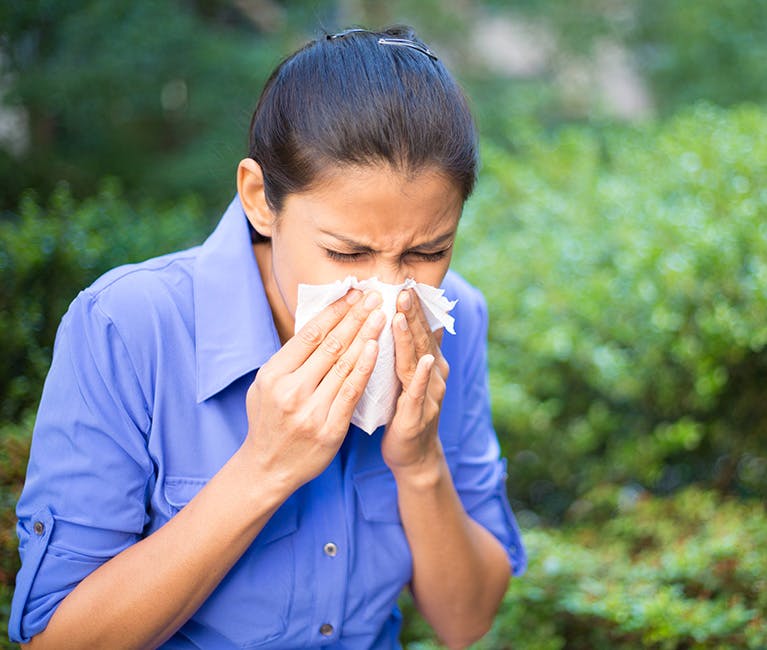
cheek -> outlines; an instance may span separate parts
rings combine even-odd
[[[294,318],[297,304],[298,284],[327,284],[343,279],[348,275],[356,275],[361,278],[365,275],[359,269],[355,270],[351,265],[341,264],[329,259],[325,254],[313,247],[306,247],[299,250],[295,247],[286,249],[280,246],[280,242],[274,242],[272,261],[274,279],[283,301],[291,314]]]
[[[414,265],[412,277],[418,282],[436,287],[440,286],[449,268],[450,257],[437,263]]]

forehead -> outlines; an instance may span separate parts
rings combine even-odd
[[[432,235],[439,235],[455,229],[462,209],[461,193],[452,180],[437,170],[428,167],[416,173],[406,173],[386,165],[341,167],[330,170],[310,190],[287,196],[280,219],[295,220],[310,228],[341,235],[369,244],[376,243],[378,247]]]

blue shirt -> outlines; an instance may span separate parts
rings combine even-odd
[[[61,322],[36,421],[26,482],[17,509],[22,566],[18,574],[9,627],[11,639],[24,642],[44,628],[58,605],[88,573],[132,544],[157,530],[180,510],[239,448],[247,432],[245,394],[258,369],[281,347],[252,249],[245,215],[236,197],[213,233],[202,246],[109,271],[75,299]],[[395,480],[381,458],[381,430],[369,436],[352,426],[342,451],[321,475],[295,492],[272,517],[250,547],[192,618],[163,647],[168,649],[195,648],[398,648],[400,619],[395,600],[411,578],[412,559],[399,517]],[[460,299],[454,312],[458,335],[443,337],[443,352],[451,367],[441,414],[440,436],[457,491],[468,514],[492,532],[507,549],[515,574],[524,570],[526,558],[505,491],[505,467],[491,422],[486,376],[486,307],[480,293],[451,271],[442,285],[449,297]]]

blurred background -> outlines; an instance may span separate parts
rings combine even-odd
[[[467,90],[482,135],[480,183],[465,209],[454,267],[485,292],[490,308],[490,376],[496,426],[509,467],[509,494],[531,554],[529,571],[511,586],[492,631],[475,647],[500,649],[623,648],[767,648],[767,205],[767,0],[592,0],[444,1],[114,0],[11,0],[0,5],[0,619],[6,621],[18,562],[13,508],[24,478],[32,424],[59,319],[79,290],[113,266],[200,243],[233,196],[235,164],[246,154],[248,124],[263,82],[280,60],[309,39],[350,26],[412,24]],[[441,647],[404,595],[404,645],[412,650]]]

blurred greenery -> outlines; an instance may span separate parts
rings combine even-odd
[[[767,648],[765,564],[767,475],[767,408],[761,392],[767,376],[767,48],[767,0],[630,0],[406,1],[149,0],[138,3],[121,0],[31,0],[0,4],[0,546],[0,620],[6,620],[17,562],[13,507],[22,486],[32,423],[59,319],[75,294],[110,267],[197,244],[207,235],[234,191],[234,168],[247,148],[247,126],[262,83],[279,59],[313,36],[352,25],[413,24],[465,86],[483,134],[481,181],[464,214],[454,266],[484,291],[491,309],[490,367],[495,422],[510,469],[509,493],[530,550],[530,571],[512,583],[493,630],[476,648],[666,648]],[[402,638],[411,650],[440,647],[409,601],[403,600],[407,619]]]
[[[767,646],[767,583],[767,556],[763,551],[767,538],[767,519],[762,502],[722,499],[718,494],[688,487],[671,497],[661,498],[602,485],[588,495],[595,507],[560,530],[544,528],[528,531],[526,538],[531,566],[523,579],[513,579],[491,630],[473,650],[573,650],[761,649]],[[403,609],[411,623],[403,640],[407,650],[436,650],[442,648],[407,598],[402,599]]]
[[[32,191],[22,198],[17,215],[12,219],[0,220],[0,269],[3,279],[0,291],[0,389],[3,396],[0,419],[13,421],[36,404],[50,360],[53,342],[59,320],[78,291],[113,266],[197,244],[214,227],[214,221],[204,218],[199,200],[192,196],[163,208],[150,204],[126,203],[116,181],[103,183],[96,196],[75,203],[67,185],[61,183],[45,204],[38,204]]]
[[[664,494],[695,480],[743,495],[767,496],[767,404],[762,395],[767,365],[767,191],[767,111],[753,105],[726,110],[701,103],[659,124],[637,127],[567,127],[546,133],[536,126],[522,125],[514,131],[515,154],[485,141],[482,181],[464,216],[455,265],[483,289],[493,312],[490,335],[490,363],[496,422],[514,472],[511,489],[520,507],[532,506],[538,515],[557,520],[580,493],[603,481],[636,482]]]

